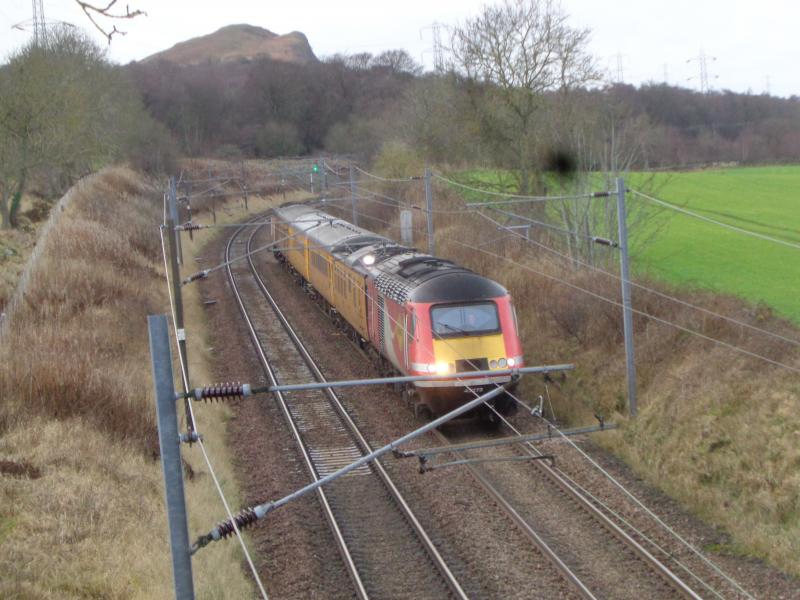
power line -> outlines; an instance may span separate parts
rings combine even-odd
[[[45,46],[47,43],[47,33],[42,0],[32,0],[32,7],[34,35],[34,41],[37,46]]]
[[[701,93],[707,94],[710,90],[708,68],[707,64],[709,60],[712,61],[717,61],[716,57],[712,56],[707,56],[703,48],[701,48],[697,56],[687,59],[687,63],[697,61],[699,66],[699,80]],[[712,79],[717,79],[718,75],[712,74]],[[686,80],[696,79],[691,77]]]
[[[387,178],[370,173],[362,169],[356,165],[353,165],[353,168],[359,172],[373,179],[384,182],[391,182],[404,183],[413,181],[422,180],[422,176],[413,176],[401,178]]]
[[[510,204],[522,202],[545,202],[555,200],[578,199],[586,199],[590,198],[608,196],[610,192],[591,192],[583,194],[556,196],[544,196],[522,195],[498,192],[474,187],[449,179],[434,172],[433,177],[449,184],[478,193],[505,198],[509,200],[496,201],[492,201],[491,204]],[[482,203],[466,204],[467,207],[479,206],[486,203]]]

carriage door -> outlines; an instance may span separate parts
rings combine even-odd
[[[409,328],[409,316],[406,312],[404,316],[403,331],[403,344],[404,364],[407,371],[409,366],[409,334],[408,336]]]

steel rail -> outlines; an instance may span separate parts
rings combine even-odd
[[[368,600],[368,595],[340,527],[337,521],[324,490],[319,487],[317,494],[324,514],[332,531],[349,576],[355,588],[357,597],[363,600]],[[233,233],[226,246],[225,257],[227,264],[226,269],[229,281],[240,311],[248,329],[250,337],[262,367],[267,377],[274,386],[278,383],[273,370],[269,363],[261,345],[253,323],[247,311],[233,275],[229,260],[232,245],[235,239],[244,231],[245,226]],[[282,413],[299,448],[309,474],[315,481],[319,479],[309,452],[304,443],[281,392],[276,392],[275,396]]]
[[[669,585],[684,597],[694,600],[701,600],[701,596],[692,589],[670,569],[653,555],[619,526],[609,517],[587,499],[578,489],[557,473],[555,469],[542,461],[536,460],[533,466],[538,469],[553,483],[590,515],[597,522],[647,564]],[[532,457],[538,456],[530,446],[530,442],[524,443],[520,442],[517,447],[524,453]],[[506,419],[502,421],[516,434],[520,434]]]
[[[471,463],[464,464],[470,473],[496,503],[509,517],[512,521],[533,543],[569,583],[573,585],[580,597],[590,600],[598,599],[569,567],[506,499],[494,485]],[[435,430],[434,434],[441,440],[444,446],[452,444],[441,431]]]
[[[468,596],[437,549],[408,504],[380,462],[376,459],[373,463],[376,472],[419,539],[431,560],[456,598],[466,600]],[[249,258],[250,269],[259,288],[273,310],[301,356],[317,381],[322,383],[327,381],[312,357],[266,287],[251,258]],[[349,415],[335,391],[330,388],[323,388],[323,390],[342,421],[361,447],[363,452],[369,453],[374,450]],[[259,230],[257,229],[251,233],[251,240]]]

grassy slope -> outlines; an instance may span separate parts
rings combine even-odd
[[[800,323],[800,305],[797,301],[796,285],[800,277],[800,250],[749,237],[676,212],[656,239],[638,256],[634,257],[635,268],[640,272],[646,271],[658,279],[734,294],[755,303],[763,302],[782,314]],[[656,196],[704,216],[735,226],[789,242],[800,243],[800,167],[788,166],[712,170],[682,173],[657,174],[655,178]],[[635,186],[641,177],[634,173],[630,183]],[[646,202],[633,196],[630,202]]]
[[[52,598],[73,597],[132,598],[163,598],[173,595],[160,464],[154,458],[157,451],[145,316],[168,310],[156,225],[161,217],[159,191],[144,184],[136,174],[124,169],[108,169],[91,180],[59,221],[35,270],[26,301],[15,314],[0,350],[0,433],[0,597]],[[193,559],[198,598],[250,597],[254,593],[241,567],[241,552],[236,544],[218,544]],[[185,452],[195,476],[186,485],[191,532],[204,531],[224,513],[197,449]],[[235,482],[224,444],[226,407],[214,406],[203,410],[203,432],[229,500],[238,506]],[[196,320],[197,327],[189,339],[194,351],[192,371],[199,380],[208,381],[202,318]],[[186,296],[189,319],[203,312],[191,290]]]

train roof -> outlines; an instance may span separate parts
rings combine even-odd
[[[450,261],[419,252],[415,249],[399,245],[384,237],[306,205],[286,205],[274,211],[283,219],[293,222],[292,226],[303,230],[315,245],[329,247],[330,251],[352,268],[366,275],[372,276],[379,291],[397,302],[441,302],[486,299],[505,296],[509,293],[503,286],[468,269]]]
[[[334,254],[345,257],[361,247],[391,242],[386,238],[314,208],[302,205],[288,205],[276,209],[275,213],[285,220],[291,222],[292,227],[303,231],[315,246],[321,246],[327,248]]]

